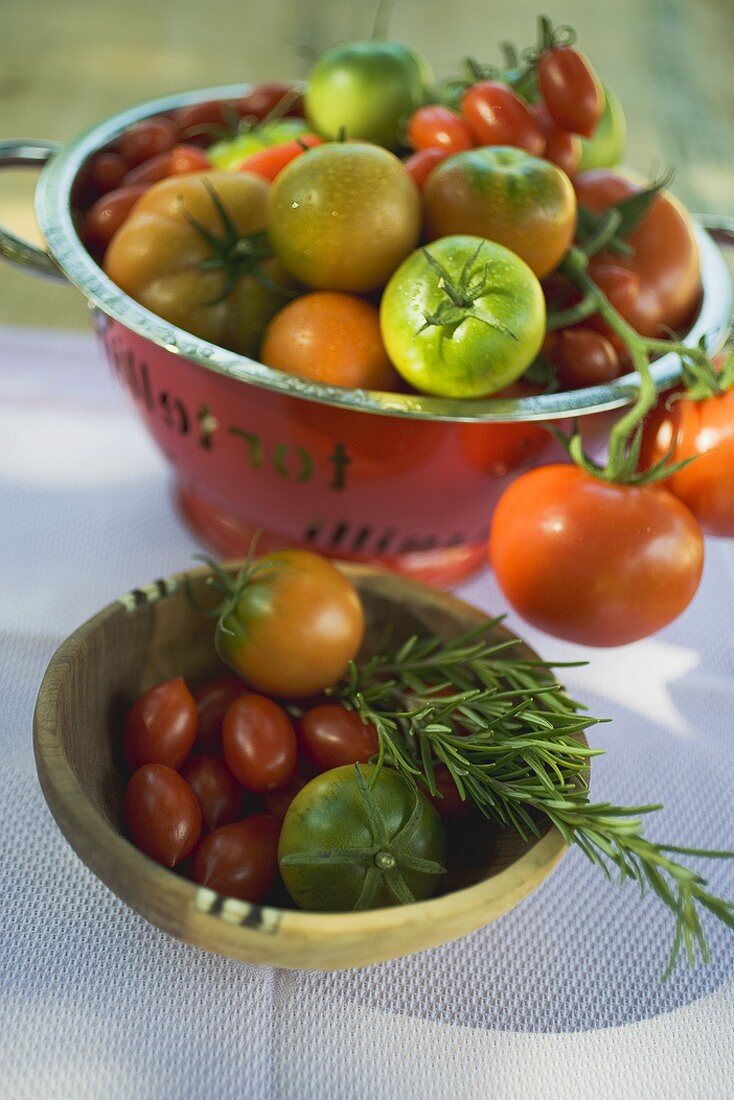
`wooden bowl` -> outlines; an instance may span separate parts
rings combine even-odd
[[[561,835],[551,827],[541,837],[523,841],[518,834],[472,816],[447,882],[448,892],[425,902],[355,913],[317,913],[259,905],[220,896],[151,861],[124,837],[121,811],[124,769],[119,750],[123,717],[135,697],[157,683],[182,674],[193,685],[221,672],[212,644],[212,622],[193,611],[182,581],[187,575],[195,593],[202,599],[207,569],[197,569],[131,592],[95,615],[65,641],[51,660],[39,691],[34,718],[34,750],[43,794],[62,832],[81,859],[115,894],[160,929],[192,945],[245,961],[285,967],[327,970],[363,966],[442,944],[484,926],[510,910],[541,883],[567,850]],[[342,570],[357,585],[367,614],[366,650],[383,636],[386,622],[392,623],[396,637],[429,632],[447,640],[486,619],[483,613],[457,599],[401,577],[362,566],[344,565]]]

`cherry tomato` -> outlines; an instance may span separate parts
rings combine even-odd
[[[507,85],[497,81],[487,80],[475,84],[466,91],[461,102],[461,112],[476,143],[482,146],[511,146],[524,149],[535,156],[542,156],[545,148],[545,137],[531,110]]]
[[[199,719],[197,738],[197,744],[211,746],[219,743],[224,717],[229,706],[233,701],[248,690],[246,684],[240,679],[230,676],[208,682],[196,690],[193,695],[197,707]]]
[[[243,805],[243,790],[229,770],[220,756],[212,753],[203,753],[188,760],[183,766],[180,773],[190,786],[200,805],[204,825],[208,831],[240,819],[242,815]]]
[[[135,124],[119,138],[119,153],[131,168],[154,156],[172,148],[178,138],[178,127],[173,120],[162,117],[143,120]]]
[[[652,634],[674,620],[688,606],[698,587],[703,566],[703,542],[700,527],[688,508],[667,491],[652,487],[634,487],[606,483],[571,465],[547,465],[524,474],[507,487],[494,512],[490,537],[490,560],[499,584],[510,605],[531,624],[551,634],[588,646],[620,646]]]
[[[640,466],[645,469],[660,461],[670,452],[669,462],[676,463],[695,456],[695,460],[674,474],[664,482],[665,487],[690,508],[708,535],[734,538],[734,389],[696,402],[678,394],[668,409],[664,399],[645,422]]]
[[[550,115],[561,129],[587,137],[591,137],[604,111],[604,94],[600,83],[587,59],[575,48],[568,46],[557,46],[549,50],[540,60],[537,67],[538,82],[541,94]]]
[[[196,845],[201,832],[202,818],[200,807],[195,795],[188,783],[173,769],[163,764],[146,764],[136,770],[128,783],[123,800],[123,813],[128,836],[137,847],[152,859],[171,868],[186,858]]]
[[[295,732],[286,712],[268,697],[249,693],[236,699],[227,710],[222,727],[222,747],[227,767],[241,784],[248,790],[259,791],[285,786],[292,778],[297,762],[297,744]]]
[[[353,295],[332,291],[322,291],[304,295],[291,302],[276,314],[266,330],[260,350],[260,360],[271,367],[318,382],[336,386],[380,390],[395,390],[400,388],[400,380],[388,358],[381,336],[378,310],[370,303]]]
[[[450,154],[439,148],[431,148],[418,151],[404,161],[404,168],[421,192],[430,174],[436,166],[446,160]]]
[[[475,149],[452,156],[431,172],[424,189],[426,235],[429,240],[456,234],[470,234],[484,237],[503,245],[521,257],[539,278],[545,278],[558,266],[572,242],[576,225],[576,199],[570,180],[559,168],[547,161],[510,147]]]
[[[133,705],[126,720],[123,738],[123,747],[127,762],[133,770],[147,763],[165,764],[172,768],[178,768],[188,756],[195,740],[198,722],[198,713],[194,699],[182,678],[178,677],[150,689],[140,696]]]
[[[581,140],[578,136],[558,127],[549,114],[545,105],[541,102],[535,106],[535,114],[546,140],[544,158],[555,164],[570,176],[575,173],[579,166],[582,154],[582,145]]]
[[[279,821],[283,820],[291,803],[295,797],[309,780],[297,771],[286,786],[270,791],[260,792],[260,800],[265,811]]]
[[[377,731],[371,723],[364,724],[358,714],[338,704],[326,704],[307,711],[302,717],[299,728],[300,737],[307,759],[320,771],[355,763],[367,763],[379,751],[379,741]]]
[[[251,117],[261,121],[267,116],[276,113],[281,117],[303,117],[304,111],[303,99],[293,83],[281,82],[270,82],[257,85],[245,96],[236,101],[236,107],[243,117]]]
[[[109,192],[97,200],[87,212],[80,230],[80,235],[85,244],[94,251],[104,251],[114,235],[128,217],[138,200],[147,191],[147,185],[139,184]]]
[[[358,594],[350,582],[325,558],[305,550],[289,549],[272,552],[259,558],[257,571],[243,588],[236,606],[225,618],[214,636],[219,655],[256,690],[288,698],[303,698],[320,692],[337,681],[346,671],[350,660],[356,657],[364,633],[364,617]]]
[[[165,178],[190,172],[206,171],[210,166],[207,155],[200,149],[192,145],[179,144],[143,162],[126,173],[123,183],[126,186],[142,183],[153,183]]]
[[[558,378],[564,390],[605,384],[620,375],[620,365],[618,355],[612,343],[602,334],[585,328],[577,327],[560,331],[552,353],[552,359],[557,369]]]
[[[277,852],[280,823],[267,814],[253,814],[241,821],[219,827],[202,840],[194,852],[191,865],[191,876],[194,881],[224,895],[256,903],[267,894],[274,882],[277,872]]]
[[[427,792],[423,792],[444,821],[458,821],[467,815],[471,811],[473,803],[468,798],[462,799],[455,782],[448,768],[442,764],[435,764],[434,769],[434,778],[437,790],[437,796],[431,796]]]
[[[117,153],[111,151],[98,153],[92,160],[90,167],[90,178],[95,187],[103,194],[119,188],[128,169],[127,161]]]
[[[177,140],[197,144],[210,141],[213,135],[230,130],[230,125],[242,116],[237,104],[232,101],[218,100],[199,103],[177,109],[174,113],[173,118],[177,128]]]
[[[323,143],[323,139],[317,135],[304,132],[297,140],[286,142],[280,145],[268,147],[252,153],[244,158],[238,166],[238,170],[255,174],[271,183],[283,169],[295,159],[303,154],[307,149]]]
[[[616,303],[624,318],[641,334],[660,337],[667,328],[677,329],[687,322],[700,297],[700,260],[692,220],[684,208],[666,191],[654,199],[642,220],[626,239],[633,250],[629,256],[603,252],[593,258],[588,269],[592,277],[601,281],[601,272],[610,267],[627,270],[639,278],[638,289],[625,308]],[[640,185],[607,169],[596,169],[576,175],[574,182],[579,204],[597,213],[640,191]]]
[[[439,105],[428,105],[418,109],[411,117],[407,129],[408,142],[414,150],[422,150],[430,148],[441,148],[449,154],[472,148],[474,144],[473,136],[467,124],[458,112]]]

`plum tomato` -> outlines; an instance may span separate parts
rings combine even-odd
[[[225,715],[222,730],[222,748],[226,764],[232,774],[247,790],[262,791],[287,785],[294,773],[297,761],[297,740],[291,721],[285,711],[268,697],[247,693],[231,703]]]
[[[615,347],[604,335],[589,329],[574,327],[559,332],[551,356],[562,388],[568,390],[605,384],[620,376],[620,361]]]
[[[201,809],[204,827],[209,831],[242,818],[243,802],[243,790],[219,755],[212,753],[202,753],[189,759],[182,767],[180,773],[192,789]]]
[[[409,121],[407,131],[408,142],[413,149],[417,151],[433,148],[443,149],[447,154],[455,153],[474,147],[473,135],[459,113],[447,107],[439,105],[425,105],[414,112]]]
[[[90,165],[90,180],[96,189],[103,194],[121,187],[123,178],[129,169],[127,163],[121,155],[113,151],[103,151],[94,156]]]
[[[260,792],[259,797],[264,810],[279,821],[283,820],[290,805],[295,797],[308,781],[300,772],[296,771],[287,785],[273,790]]]
[[[381,328],[386,349],[399,374],[419,391],[453,398],[471,398],[493,393],[517,379],[535,358],[542,344],[545,328],[545,304],[541,286],[531,270],[518,256],[502,246],[477,236],[446,236],[413,253],[394,274],[384,292],[380,309]]]
[[[193,692],[199,716],[198,730],[196,740],[197,745],[208,747],[219,744],[223,720],[230,703],[248,690],[247,686],[241,679],[230,676],[207,682]]]
[[[423,191],[425,183],[433,169],[439,164],[446,160],[451,154],[439,148],[430,148],[418,151],[404,161],[404,168],[419,189]]]
[[[300,156],[310,148],[323,143],[323,139],[316,135],[308,133],[303,133],[295,140],[256,151],[245,157],[240,164],[238,170],[257,175],[269,182],[273,181],[282,170],[295,159]]]
[[[433,75],[425,58],[402,43],[386,40],[370,40],[339,45],[321,54],[309,73],[305,104],[307,117],[317,132],[328,138],[337,139],[343,129],[349,140],[368,141],[387,148],[397,148],[403,140],[405,120],[425,102],[427,87],[433,83]]]
[[[143,183],[150,184],[171,176],[194,172],[206,171],[210,166],[209,159],[204,151],[192,145],[179,144],[164,152],[160,153],[129,170],[122,181],[125,187]]]
[[[573,241],[576,225],[576,197],[569,178],[555,165],[515,148],[497,147],[470,150],[450,157],[431,172],[424,189],[426,232],[428,239],[458,234],[470,234],[487,238],[512,250],[525,261],[539,278],[545,278],[558,266]]]
[[[277,852],[280,824],[272,816],[257,813],[237,822],[220,826],[201,841],[193,854],[191,865],[191,876],[194,881],[224,895],[255,903],[260,902],[272,887],[277,873]]]
[[[474,84],[465,93],[461,102],[461,112],[477,146],[507,146],[520,148],[537,157],[543,156],[546,142],[542,131],[530,107],[505,84],[495,80],[486,80]]]
[[[104,252],[112,238],[130,214],[139,199],[147,189],[148,185],[144,184],[135,185],[113,190],[100,197],[88,210],[81,224],[80,236],[86,246],[94,252]]]
[[[173,768],[160,764],[146,764],[135,771],[126,788],[123,803],[123,815],[128,836],[137,847],[152,859],[168,867],[173,867],[187,857],[199,840],[202,823],[201,809],[194,793],[186,781]]]
[[[589,273],[595,280],[609,266],[627,270],[638,277],[637,291],[626,308],[620,303],[615,303],[626,321],[642,335],[660,337],[668,329],[677,329],[688,320],[698,301],[701,293],[699,253],[692,220],[684,207],[665,190],[655,197],[643,218],[626,239],[632,250],[630,255],[606,252],[598,253],[590,263]],[[578,174],[574,180],[579,205],[598,213],[641,191],[642,186],[605,168]]]
[[[269,188],[265,181],[251,174],[212,171],[171,177],[151,185],[113,237],[103,259],[105,272],[122,290],[151,311],[196,336],[244,355],[256,355],[265,325],[284,302],[288,291],[279,292],[276,287],[287,285],[287,276],[263,242]]]
[[[119,152],[129,167],[133,167],[154,156],[171,149],[178,139],[178,128],[175,122],[165,117],[157,117],[143,120],[135,124],[123,133],[119,140],[118,146]]]
[[[604,107],[604,94],[600,83],[591,65],[581,52],[571,46],[559,45],[546,52],[538,61],[537,74],[540,93],[550,115],[560,129],[591,138],[602,115]]]
[[[381,288],[401,261],[417,246],[421,229],[421,203],[419,191],[397,157],[376,145],[349,143],[324,143],[291,162],[277,177],[271,187],[268,215],[268,233],[277,255],[292,275],[313,289],[331,289],[359,293]]]
[[[449,769],[444,764],[435,764],[434,769],[434,779],[437,792],[436,797],[424,792],[444,822],[456,822],[465,817],[473,809],[473,804],[469,798],[462,799],[458,789]]]
[[[689,509],[666,490],[651,486],[638,487],[605,482],[570,464],[544,466],[519,476],[502,495],[493,516],[489,543],[490,561],[501,590],[514,610],[531,625],[566,640],[592,646],[619,646],[646,637],[672,622],[689,604],[698,588],[703,564],[703,541],[700,527]]]
[[[671,464],[696,458],[662,483],[693,512],[707,535],[734,538],[734,388],[724,392],[698,401],[677,394],[668,407],[664,399],[645,421],[640,464],[643,470],[663,460],[668,454]]]
[[[553,163],[564,171],[567,175],[572,176],[577,170],[580,163],[582,151],[581,139],[576,135],[560,128],[551,118],[542,102],[535,106],[535,114],[546,140],[544,158]]]
[[[347,578],[322,556],[305,550],[287,549],[269,553],[257,559],[256,568],[247,578],[217,629],[215,641],[220,657],[241,675],[254,690],[287,698],[304,698],[322,691],[340,679],[358,653],[364,632],[364,616],[357,591]]]
[[[178,677],[149,689],[136,700],[127,716],[123,737],[123,747],[127,764],[134,770],[147,763],[164,764],[172,768],[178,768],[185,760],[194,744],[198,723],[198,713],[195,701],[183,679]]]
[[[378,309],[369,302],[353,295],[335,291],[319,291],[303,295],[287,305],[274,316],[265,332],[259,358],[266,365],[317,382],[335,386],[376,390],[395,390],[400,388],[400,380],[388,358],[381,336]]]
[[[279,865],[286,888],[297,905],[308,910],[339,911],[382,907],[430,897],[438,890],[446,854],[446,836],[438,814],[425,797],[399,773],[385,766],[377,774],[372,764],[334,768],[312,779],[293,800],[283,823],[278,850]]]
[[[305,713],[299,722],[299,739],[308,761],[321,772],[344,765],[369,762],[379,752],[379,740],[377,731],[372,723],[364,723],[358,714],[339,704],[333,703],[312,708]]]
[[[290,117],[303,117],[303,99],[297,86],[291,82],[269,82],[255,85],[249,93],[234,102],[239,113],[246,118],[250,117],[262,122],[267,116]]]

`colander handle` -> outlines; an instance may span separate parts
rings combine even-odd
[[[734,247],[734,217],[723,214],[696,214],[696,220],[720,246]]]
[[[0,256],[24,270],[55,280],[64,280],[65,277],[49,254],[45,251],[17,236],[0,224]],[[61,147],[58,142],[26,140],[2,140],[0,144],[0,169],[16,167],[43,167]]]

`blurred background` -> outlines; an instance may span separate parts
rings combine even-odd
[[[108,115],[146,99],[183,90],[240,81],[305,77],[312,55],[337,42],[369,37],[378,0],[268,0],[264,3],[205,0],[0,0],[0,138],[46,138],[64,141]],[[554,21],[575,26],[580,44],[603,79],[615,88],[624,105],[629,128],[627,163],[641,173],[655,173],[672,164],[678,169],[673,190],[694,210],[734,214],[734,101],[730,60],[734,52],[734,0],[559,0],[546,12]],[[509,39],[521,47],[534,43],[539,0],[396,0],[390,34],[425,52],[440,77],[454,73],[467,52],[486,62],[498,60],[497,43]],[[33,324],[71,328],[86,326],[86,304],[73,288],[43,282],[0,265],[0,323]],[[32,212],[34,173],[13,169],[0,177],[0,220],[38,240]]]

